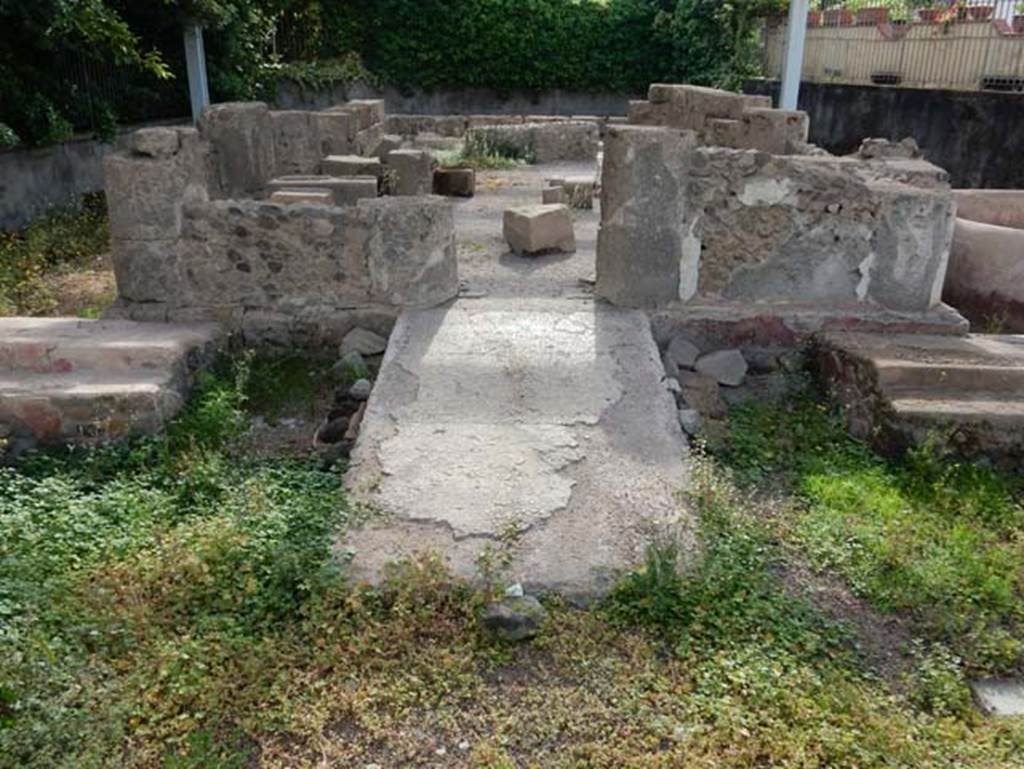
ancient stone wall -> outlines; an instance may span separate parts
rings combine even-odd
[[[703,89],[693,89],[692,98],[652,100],[668,121],[706,129],[638,126],[611,126],[606,134],[602,180],[602,217],[597,256],[597,294],[617,304],[647,308],[699,303],[786,303],[835,308],[874,307],[887,311],[924,312],[939,304],[952,235],[955,205],[944,172],[904,150],[864,152],[871,157],[838,158],[819,151],[813,154],[774,154],[759,150],[716,146],[706,128],[709,115],[750,114],[743,97],[732,93],[717,101]],[[686,87],[671,87],[674,95]]]
[[[365,154],[381,144],[385,117],[381,101],[352,102],[321,112],[271,111],[262,103],[220,104],[207,109],[197,128],[146,128],[132,135],[127,150],[107,156],[105,170],[112,239],[112,256],[120,295],[115,314],[139,320],[217,320],[255,342],[336,341],[358,322],[382,328],[405,307],[435,305],[458,293],[453,218],[449,205],[441,198],[418,193],[424,188],[404,180],[406,197],[376,197],[377,177],[318,177],[326,155]],[[329,196],[293,197],[295,204],[265,200],[281,175],[306,175],[309,187],[331,189],[331,185],[369,186],[371,195]],[[405,165],[420,174],[418,154]]]

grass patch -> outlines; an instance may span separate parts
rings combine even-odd
[[[516,143],[506,142],[488,135],[469,133],[461,150],[440,154],[439,159],[440,165],[447,168],[466,167],[482,170],[509,170],[534,162],[533,154]]]
[[[679,552],[665,542],[652,547],[646,568],[626,578],[604,604],[583,611],[546,598],[549,617],[540,637],[526,646],[492,643],[476,626],[482,595],[450,577],[435,557],[403,564],[380,591],[352,590],[331,554],[331,534],[351,516],[338,473],[301,460],[256,461],[240,453],[241,437],[255,405],[279,403],[280,367],[245,359],[205,379],[198,394],[166,435],[116,447],[36,455],[0,472],[0,767],[127,767],[147,769],[352,766],[547,767],[1007,767],[1024,752],[1024,723],[984,721],[964,706],[963,668],[935,644],[922,647],[917,685],[904,696],[865,670],[846,630],[782,590],[774,569],[787,552],[753,497],[712,459],[698,462],[688,503],[701,514],[702,559],[689,572],[679,573]],[[774,449],[749,426],[739,430],[733,463],[745,481],[785,473],[793,484],[804,476],[783,459],[744,461]],[[808,415],[804,429],[830,442],[837,434],[816,428],[823,414]],[[850,442],[850,463],[872,459]]]
[[[732,413],[732,448],[725,458],[748,483],[782,484],[799,502],[774,522],[777,534],[803,551],[816,568],[834,570],[877,609],[909,615],[922,635],[953,649],[975,673],[1002,673],[1024,670],[1024,516],[1021,480],[941,454],[938,441],[911,451],[900,461],[884,460],[847,434],[839,418],[825,405],[805,396],[787,407],[746,404]]]
[[[80,270],[98,269],[103,255],[109,251],[109,231],[104,196],[86,195],[80,208],[57,209],[19,232],[0,231],[0,315],[45,315],[54,313],[62,305],[55,286],[55,278]],[[95,316],[104,309],[91,300],[80,308],[85,316]]]

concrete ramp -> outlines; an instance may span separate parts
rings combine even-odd
[[[686,552],[693,548],[693,521],[676,500],[685,483],[686,446],[646,317],[641,313],[573,299],[462,299],[447,307],[407,312],[398,319],[368,408],[346,481],[357,497],[386,514],[338,543],[339,552],[351,556],[350,575],[358,582],[377,582],[386,563],[427,549],[442,553],[455,573],[471,579],[478,574],[477,557],[487,548],[508,548],[513,557],[506,577],[534,590],[551,589],[582,598],[605,593],[619,572],[639,564],[656,529],[678,538]]]

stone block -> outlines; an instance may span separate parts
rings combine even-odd
[[[473,197],[475,193],[475,168],[438,168],[434,170],[433,183],[433,189],[436,194],[444,196],[461,197]]]
[[[739,386],[747,374],[748,366],[741,352],[736,349],[714,351],[701,356],[696,360],[694,367],[698,373],[711,377],[720,384],[728,386]]]
[[[357,124],[357,130],[364,130],[376,125],[384,123],[386,118],[385,103],[383,99],[359,99],[346,102],[344,107],[356,116]]]
[[[595,179],[589,177],[569,177],[564,180],[562,186],[565,192],[565,202],[570,208],[581,209],[592,209],[596,185]]]
[[[747,110],[742,114],[743,130],[742,147],[777,154],[799,154],[807,143],[809,122],[807,112],[756,108]]]
[[[212,145],[218,191],[224,198],[250,195],[259,189],[273,176],[276,165],[272,122],[267,104],[259,102],[235,102],[211,105],[204,110],[199,122],[200,135]]]
[[[139,154],[111,153],[104,158],[105,187],[111,237],[137,241],[174,239],[178,236],[181,220],[181,208],[189,178],[189,169],[182,154],[157,157]]]
[[[177,153],[180,148],[180,140],[178,132],[175,128],[161,127],[152,127],[135,130],[129,137],[129,146],[133,154],[157,158],[169,157]]]
[[[566,204],[566,195],[564,187],[560,186],[551,186],[542,190],[542,204]]]
[[[705,127],[704,136],[706,142],[713,145],[732,148],[739,148],[744,146],[744,130],[745,124],[740,120],[713,118],[708,120]]]
[[[402,136],[395,134],[384,134],[377,148],[376,156],[384,163],[387,154],[392,151],[401,149],[405,141]]]
[[[644,100],[633,100],[628,103],[628,122],[632,124],[641,125],[659,125],[662,120],[662,114],[663,110],[660,105],[655,105],[648,101]]]
[[[731,119],[740,119],[743,114],[746,103],[743,95],[711,88],[689,85],[665,84],[653,84],[649,87],[648,98],[653,105],[662,105],[660,124],[678,128],[701,130],[708,118]]]
[[[303,189],[281,189],[273,192],[270,197],[270,202],[288,205],[293,204],[311,204],[334,205],[334,194],[329,190]]]
[[[743,97],[745,108],[746,109],[762,108],[769,109],[773,107],[772,97],[765,95],[744,94]]]
[[[655,127],[633,126],[609,126],[605,139],[601,195],[602,218],[597,245],[597,295],[621,306],[653,307],[691,298],[697,290],[701,243],[693,228],[697,214],[687,194],[685,179],[690,172],[688,155],[697,145],[696,134]]]
[[[365,202],[353,210],[359,221],[373,237],[366,237],[364,262],[369,265],[372,299],[378,304],[405,307],[429,307],[448,300],[459,294],[454,219],[451,205],[441,197],[424,196],[420,197],[389,197]]]
[[[280,190],[327,190],[331,192],[335,205],[342,206],[354,205],[360,200],[378,197],[378,184],[376,178],[367,176],[350,176],[346,177],[317,175],[295,175],[276,178],[267,184],[267,188],[271,195]]]
[[[310,119],[315,113],[297,110],[269,112],[273,129],[275,164],[275,175],[315,173],[322,155],[319,138]]]
[[[388,172],[388,189],[391,194],[405,196],[430,194],[433,188],[433,175],[436,161],[433,155],[428,151],[412,149],[398,149],[387,154],[385,161]]]
[[[179,301],[182,297],[180,277],[177,271],[178,238],[158,240],[136,240],[114,237],[111,241],[111,258],[116,280],[119,298],[142,303]]]
[[[509,209],[504,212],[503,223],[503,234],[513,252],[520,255],[536,255],[551,252],[571,252],[575,250],[575,241],[572,218],[566,205],[541,205]]]
[[[379,149],[384,135],[384,128],[383,123],[378,123],[366,129],[361,130],[356,133],[354,144],[354,154],[365,156],[378,156],[380,153]]]
[[[310,126],[317,136],[320,156],[351,154],[355,148],[355,141],[357,130],[355,116],[348,112],[341,110],[329,110],[309,113]]]
[[[324,157],[321,163],[321,174],[332,176],[372,176],[378,179],[383,176],[383,166],[378,158],[353,155],[333,155]]]

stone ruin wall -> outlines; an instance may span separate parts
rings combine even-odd
[[[319,112],[269,110],[263,103],[220,104],[207,108],[197,128],[146,128],[132,135],[128,150],[110,155],[105,162],[114,265],[120,297],[114,314],[138,320],[216,320],[251,341],[285,344],[337,341],[356,324],[386,332],[402,307],[433,305],[453,297],[458,291],[452,211],[443,199],[432,196],[376,197],[348,205],[283,204],[267,200],[271,180],[283,175],[320,173],[322,159],[329,155],[369,155],[378,151],[384,132],[383,101],[358,101]]]
[[[770,109],[753,97],[688,86],[651,85],[649,101],[631,104],[631,118],[641,125],[607,127],[602,180],[602,217],[597,256],[597,294],[619,305],[649,308],[733,307],[749,316],[751,306],[785,305],[818,308],[834,316],[867,312],[925,313],[939,305],[953,230],[955,205],[945,172],[921,159],[909,147],[867,142],[859,156],[835,157],[807,144],[806,114]]]

